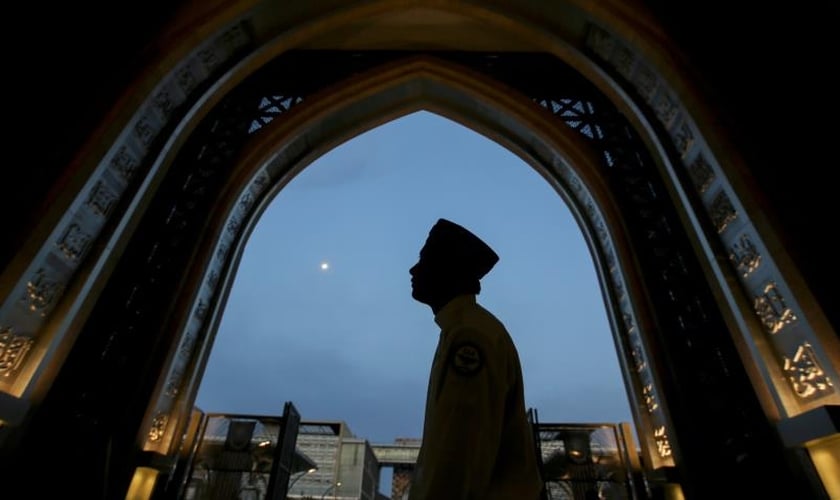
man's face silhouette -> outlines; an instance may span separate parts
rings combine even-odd
[[[412,296],[415,300],[428,305],[432,305],[449,290],[451,283],[451,267],[441,249],[427,244],[421,249],[418,262],[409,270],[411,276]]]

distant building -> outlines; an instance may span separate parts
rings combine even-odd
[[[380,468],[369,441],[354,436],[347,424],[341,421],[301,421],[299,428],[296,447],[313,460],[318,466],[314,472],[301,472],[290,480],[288,495],[290,499],[306,497],[349,500],[377,500],[381,498],[378,492]]]
[[[354,435],[344,421],[305,421],[289,420],[289,416],[261,416],[234,414],[205,414],[196,409],[202,423],[196,427],[197,446],[188,466],[182,492],[177,498],[185,500],[261,500],[285,493],[287,499],[378,500],[407,500],[421,444],[420,438],[396,438],[392,444],[374,444]],[[629,424],[589,423],[539,423],[534,412],[532,418],[536,448],[541,462],[546,497],[558,500],[587,500],[591,498],[608,498],[612,500],[634,500],[647,498],[646,480]],[[379,492],[380,471],[384,467],[393,469],[389,497]],[[294,439],[294,447],[281,445]]]

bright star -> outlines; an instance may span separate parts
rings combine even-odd
[[[329,269],[329,267],[330,267],[328,262],[322,262],[320,265],[320,269],[323,271],[325,271]]]

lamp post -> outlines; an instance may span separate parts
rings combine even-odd
[[[337,481],[334,485],[330,485],[324,492],[321,497],[322,500],[324,499],[326,495],[331,489],[339,487],[341,484],[340,480],[338,483]],[[334,497],[335,499],[335,494]]]
[[[305,471],[304,471],[291,481],[286,490],[290,493],[293,486],[298,480],[307,475],[316,471],[318,469],[315,467],[313,467],[309,469]]]

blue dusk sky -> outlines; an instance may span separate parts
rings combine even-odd
[[[305,420],[344,420],[356,435],[373,443],[389,443],[398,437],[421,437],[428,376],[439,333],[430,308],[411,299],[409,272],[431,227],[441,216],[467,227],[495,249],[501,260],[483,280],[478,301],[503,321],[517,345],[523,369],[527,407],[537,408],[541,422],[633,422],[593,261],[580,229],[562,198],[534,169],[499,144],[439,115],[421,111],[387,123],[340,145],[311,164],[278,193],[259,220],[246,244],[195,404],[206,412],[280,415],[285,401],[292,401]]]

